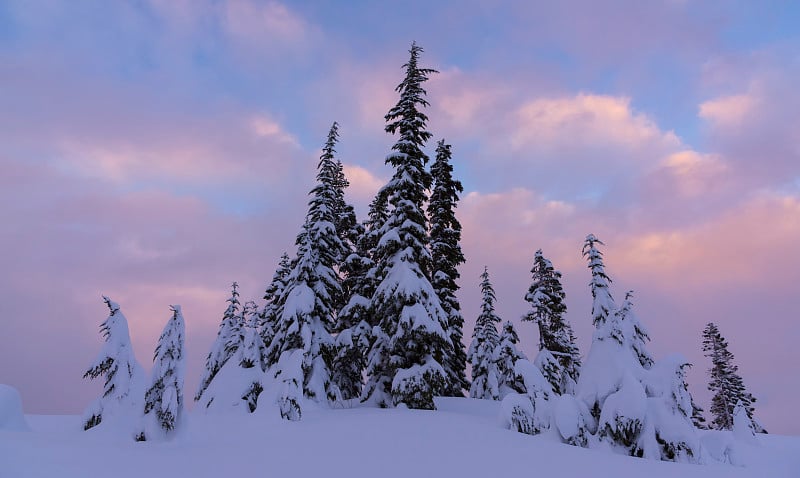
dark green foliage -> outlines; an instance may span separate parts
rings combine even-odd
[[[728,345],[726,341],[721,335],[717,326],[713,323],[708,323],[703,332],[703,350],[713,363],[709,373],[711,378],[707,388],[714,393],[710,409],[713,418],[711,424],[713,428],[721,430],[729,430],[733,428],[734,420],[734,409],[740,401],[747,413],[748,418],[752,421],[754,409],[753,404],[756,400],[745,388],[742,378],[737,374],[738,368],[733,362],[734,356],[728,349]]]
[[[523,321],[531,321],[538,325],[540,340],[539,348],[550,352],[561,367],[551,367],[543,372],[557,394],[571,393],[578,379],[581,364],[580,355],[572,328],[564,318],[567,308],[564,301],[565,295],[561,282],[561,273],[555,270],[551,262],[543,256],[542,250],[538,250],[535,255],[532,271],[532,283],[524,299],[531,304],[531,310],[523,317]]]
[[[428,207],[428,214],[431,223],[430,232],[430,247],[433,265],[432,278],[432,285],[448,318],[447,332],[452,346],[443,364],[448,377],[448,382],[444,394],[448,396],[463,396],[463,390],[469,388],[469,383],[466,377],[466,355],[462,341],[464,320],[460,311],[461,307],[456,294],[459,288],[456,281],[460,277],[458,266],[466,262],[460,246],[462,228],[454,213],[460,194],[463,190],[461,183],[452,177],[453,167],[450,162],[452,155],[450,145],[441,140],[437,145],[436,158],[431,167],[431,173],[433,180],[433,188]]]

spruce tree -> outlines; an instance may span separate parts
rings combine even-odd
[[[276,270],[270,283],[266,289],[263,298],[266,303],[259,316],[258,325],[258,330],[264,344],[262,361],[265,369],[275,364],[278,357],[269,357],[267,353],[278,328],[278,313],[280,306],[280,301],[287,284],[288,277],[292,270],[291,263],[288,254],[284,252],[281,256]]]
[[[503,324],[500,337],[500,341],[495,351],[495,358],[499,375],[499,386],[500,396],[503,397],[511,392],[526,393],[526,389],[520,377],[517,377],[515,370],[516,362],[522,359],[528,360],[526,355],[518,349],[519,337],[511,321],[507,321]]]
[[[433,268],[431,276],[434,289],[448,318],[447,332],[450,338],[451,350],[443,364],[448,377],[448,387],[443,393],[448,396],[463,396],[463,390],[469,388],[469,383],[466,378],[466,355],[463,343],[463,321],[460,304],[456,295],[459,288],[457,281],[460,276],[458,266],[464,263],[465,259],[460,246],[462,228],[455,215],[455,210],[463,185],[452,177],[453,167],[450,162],[452,157],[451,146],[440,139],[437,145],[435,160],[431,167],[431,175],[434,183],[428,207],[428,214],[431,222],[430,233],[430,246]]]
[[[160,336],[155,350],[151,384],[145,395],[144,414],[144,428],[136,437],[137,441],[150,440],[154,438],[170,436],[181,424],[183,420],[184,410],[183,392],[186,362],[184,349],[185,327],[180,305],[169,306],[173,313]]]
[[[523,321],[531,321],[538,325],[540,341],[539,347],[540,351],[535,362],[557,394],[572,393],[577,382],[580,369],[580,355],[572,328],[564,318],[567,308],[564,302],[565,296],[561,282],[561,273],[555,270],[551,262],[543,256],[542,250],[538,250],[535,254],[532,275],[532,283],[524,299],[531,304],[531,310],[523,317]]]
[[[228,305],[224,313],[219,327],[217,336],[207,357],[204,371],[200,381],[200,385],[194,397],[194,401],[200,401],[205,391],[213,379],[222,367],[232,355],[233,351],[229,350],[229,343],[234,332],[236,330],[240,307],[238,288],[238,283],[233,282],[231,295],[227,300]]]
[[[103,394],[88,406],[83,415],[83,428],[87,430],[99,424],[110,415],[120,414],[129,416],[136,413],[135,408],[140,407],[143,399],[145,383],[144,371],[135,357],[130,338],[127,320],[120,310],[120,306],[104,295],[103,299],[109,310],[109,315],[99,328],[106,341],[101,351],[82,377],[93,379],[103,375],[104,379]]]
[[[500,342],[496,324],[500,323],[500,317],[495,313],[494,303],[496,298],[486,266],[481,276],[481,291],[482,295],[481,312],[476,321],[467,357],[471,364],[472,380],[469,393],[471,398],[499,400],[500,396],[499,390],[500,380],[494,353]]]
[[[738,367],[733,363],[734,355],[728,351],[728,344],[715,324],[709,322],[703,332],[703,350],[712,362],[712,366],[709,370],[710,378],[708,388],[713,394],[710,410],[713,417],[710,425],[714,428],[720,430],[731,430],[734,425],[734,409],[739,401],[747,414],[747,416],[752,422],[754,409],[753,404],[756,400],[745,388],[742,378],[738,374]]]
[[[428,242],[427,221],[423,209],[427,190],[431,185],[431,177],[423,168],[429,159],[422,149],[431,135],[426,129],[427,116],[419,110],[428,105],[422,85],[435,70],[418,67],[418,61],[422,48],[414,43],[411,47],[409,61],[404,65],[406,76],[396,89],[401,94],[398,103],[386,115],[386,132],[400,135],[385,161],[396,169],[393,177],[383,190],[392,209],[380,230],[380,237],[375,252],[375,276],[381,280],[372,299],[372,308],[379,322],[379,330],[373,340],[367,367],[368,380],[364,399],[381,406],[404,404],[411,408],[434,409],[433,397],[447,390],[447,376],[441,364],[452,347],[447,332],[447,318],[429,278],[431,256],[426,247]]]

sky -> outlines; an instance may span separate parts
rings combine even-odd
[[[517,324],[524,351],[533,358],[538,344],[533,324],[521,323],[534,252],[541,248],[563,274],[570,320],[585,355],[591,342],[589,273],[580,248],[588,232],[600,237],[615,299],[634,289],[635,311],[649,330],[655,358],[681,352],[694,365],[688,383],[699,404],[708,409],[707,370],[711,365],[701,350],[701,330],[713,320],[728,341],[746,386],[757,397],[756,415],[771,433],[800,434],[796,398],[800,393],[800,292],[800,4],[791,1],[591,0],[496,2],[482,0],[382,2],[216,0],[46,1],[0,1],[0,348],[0,381],[20,389],[26,413],[81,413],[103,385],[80,378],[103,343],[97,326],[108,316],[101,294],[119,302],[128,319],[137,358],[149,369],[155,344],[174,304],[182,305],[187,325],[187,396],[194,393],[234,280],[240,282],[243,299],[260,300],[283,251],[293,255],[320,151],[332,121],[340,122],[338,153],[350,181],[347,196],[362,217],[373,194],[393,173],[383,161],[395,139],[382,129],[413,40],[425,49],[420,64],[440,71],[428,80],[430,155],[441,137],[452,145],[455,173],[465,187],[458,209],[466,258],[459,283],[468,339],[478,312],[480,274],[487,265],[496,289],[500,316]]]

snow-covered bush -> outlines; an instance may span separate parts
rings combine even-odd
[[[0,430],[13,431],[27,431],[29,428],[23,414],[22,401],[19,392],[14,388],[8,385],[0,384]]]
[[[568,393],[554,398],[553,415],[552,421],[564,442],[574,446],[587,447],[591,434],[589,426],[592,418],[584,403]]]

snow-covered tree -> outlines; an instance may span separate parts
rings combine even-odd
[[[646,343],[650,341],[650,339],[646,329],[633,311],[633,306],[632,301],[633,295],[633,291],[628,291],[622,306],[614,314],[619,316],[619,321],[625,329],[623,333],[630,339],[630,346],[637,359],[644,369],[650,369],[655,361],[646,347]]]
[[[215,411],[226,411],[235,410],[245,412],[252,412],[256,409],[258,397],[263,390],[265,381],[262,361],[264,345],[257,327],[259,317],[256,304],[249,300],[243,306],[241,315],[236,317],[235,325],[229,337],[226,348],[231,351],[231,355],[211,381],[198,402],[199,408]]]
[[[460,182],[452,177],[453,167],[450,162],[452,157],[451,146],[440,139],[437,145],[435,160],[431,167],[433,186],[428,207],[428,213],[430,220],[430,247],[432,259],[432,285],[448,318],[448,333],[452,347],[442,364],[447,374],[447,387],[443,394],[450,396],[463,396],[463,390],[470,388],[465,373],[466,365],[466,355],[463,343],[463,318],[460,305],[456,293],[459,288],[457,281],[460,276],[458,266],[464,263],[465,259],[460,246],[461,234],[461,226],[454,213],[463,187]]]
[[[238,283],[233,282],[231,296],[227,300],[228,305],[224,313],[219,327],[217,336],[207,357],[205,367],[198,390],[195,395],[194,400],[200,401],[205,391],[215,376],[229,358],[233,352],[229,347],[229,343],[233,334],[237,327],[240,306],[238,288]]]
[[[646,416],[641,433],[637,441],[637,452],[646,458],[680,462],[698,462],[701,454],[700,443],[692,418],[694,406],[685,379],[686,372],[691,365],[683,356],[673,354],[654,364],[647,370],[643,381],[647,398]]]
[[[499,387],[500,396],[503,397],[514,391],[524,393],[525,391],[524,386],[515,372],[515,366],[518,360],[522,359],[527,360],[526,355],[518,349],[519,337],[511,321],[506,321],[503,325],[499,343],[495,350],[495,359],[497,366],[499,377]]]
[[[340,164],[334,160],[334,146],[339,133],[335,122],[330,131],[317,168],[317,183],[310,192],[311,198],[305,224],[297,239],[298,253],[281,299],[276,330],[266,354],[270,361],[280,362],[284,353],[302,349],[302,381],[300,385],[305,396],[318,401],[339,400],[341,396],[339,389],[331,378],[333,361],[336,351],[334,338],[330,335],[335,325],[335,315],[343,300],[341,279],[337,270],[347,251],[336,228],[341,221],[343,177]],[[289,383],[289,374],[297,382],[296,371],[285,370],[279,366],[275,372],[276,377],[285,383]],[[292,358],[298,355],[291,353]]]
[[[151,440],[170,436],[182,424],[184,412],[184,403],[183,392],[186,362],[184,349],[185,327],[180,305],[172,305],[171,309],[173,313],[160,336],[154,355],[151,384],[145,395],[143,429],[136,437],[137,441]]]
[[[368,382],[363,394],[364,399],[380,406],[404,404],[411,408],[434,409],[433,397],[442,393],[447,387],[447,377],[442,364],[452,346],[447,332],[448,320],[429,278],[431,256],[427,249],[427,222],[423,207],[432,180],[424,167],[428,159],[422,148],[431,135],[426,129],[427,116],[419,109],[428,105],[422,85],[434,71],[418,67],[418,60],[422,48],[412,43],[409,60],[404,66],[407,75],[396,89],[400,94],[399,102],[386,114],[386,132],[399,135],[385,161],[395,168],[395,173],[383,190],[391,207],[389,214],[379,232],[380,236],[374,255],[375,271],[370,273],[381,280],[372,298],[371,306],[379,323],[373,330],[373,341],[367,361]]]
[[[701,430],[705,430],[709,429],[706,419],[704,415],[704,409],[697,405],[692,399],[692,414],[691,418],[693,425],[697,428]]]
[[[499,389],[500,380],[495,357],[495,351],[500,342],[496,324],[500,323],[500,317],[496,314],[494,304],[496,299],[494,290],[489,277],[488,270],[486,266],[481,276],[481,289],[482,295],[481,312],[476,321],[472,337],[472,341],[468,351],[468,359],[471,365],[472,379],[470,394],[471,398],[498,400],[500,398]]]
[[[703,332],[703,350],[711,360],[713,366],[709,369],[710,379],[708,388],[713,394],[710,410],[713,417],[711,424],[713,428],[721,430],[731,430],[734,425],[734,409],[739,401],[747,412],[747,416],[752,422],[754,409],[753,403],[757,400],[745,389],[743,380],[738,374],[738,366],[733,363],[734,356],[728,349],[728,344],[714,323],[708,323]]]
[[[290,258],[285,251],[281,256],[276,270],[270,283],[267,287],[263,298],[266,303],[259,316],[258,330],[264,344],[262,361],[265,368],[272,365],[277,361],[278,357],[271,358],[267,355],[267,351],[270,345],[278,327],[278,312],[280,308],[280,300],[286,287],[288,278],[292,270]]]
[[[606,275],[603,260],[603,254],[597,249],[597,245],[605,245],[591,233],[586,238],[583,246],[582,255],[588,259],[592,277],[590,284],[591,291],[593,299],[592,310],[593,324],[597,327],[599,323],[604,323],[611,314],[616,310],[616,305],[610,292],[610,287],[611,279]]]
[[[565,296],[561,282],[561,273],[555,270],[551,262],[543,256],[542,250],[537,250],[535,256],[532,271],[532,283],[524,299],[531,304],[531,310],[523,317],[523,321],[531,321],[538,325],[540,340],[539,353],[534,361],[557,394],[572,393],[580,372],[580,355],[571,326],[564,318],[567,308],[564,302]]]
[[[84,374],[84,378],[94,379],[100,376],[104,377],[103,394],[90,404],[84,412],[82,419],[84,429],[87,430],[98,425],[109,417],[118,415],[130,417],[137,413],[143,401],[145,382],[144,372],[135,357],[130,338],[127,320],[120,310],[120,306],[104,295],[103,299],[109,310],[109,315],[99,328],[106,342],[95,360]]]

